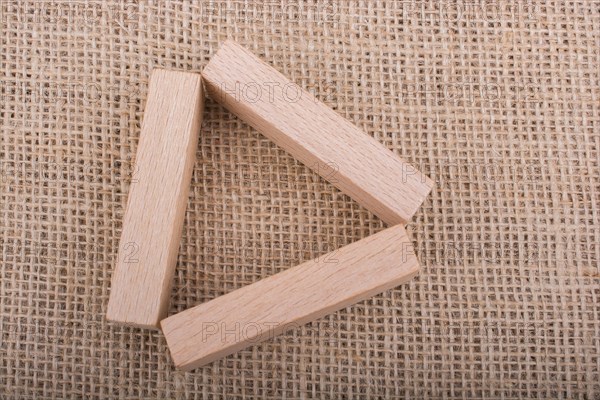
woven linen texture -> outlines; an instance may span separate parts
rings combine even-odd
[[[413,1],[201,2],[0,1],[0,20],[0,178],[0,398],[292,398],[599,398],[600,394],[600,80],[600,4],[596,1]],[[200,72],[227,37],[236,40],[429,176],[437,185],[408,227],[423,268],[419,276],[409,283],[189,373],[175,371],[161,333],[109,324],[104,317],[128,191],[136,179],[134,163],[150,71],[156,66]],[[211,299],[385,229],[380,220],[210,99],[206,106],[174,284],[170,315]]]

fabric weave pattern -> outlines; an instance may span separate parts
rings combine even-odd
[[[144,1],[140,2],[46,1],[0,2],[0,128],[0,241],[0,398],[390,398],[413,397],[457,399],[536,398],[600,398],[600,4],[596,1],[333,1],[295,3],[230,1],[218,2]],[[436,181],[436,187],[408,226],[423,268],[419,276],[407,284],[187,374],[174,369],[161,333],[109,324],[104,318],[128,190],[136,180],[134,162],[150,70],[158,66],[199,72],[227,37],[236,40]],[[383,222],[211,100],[207,101],[169,313],[173,314],[383,230]]]

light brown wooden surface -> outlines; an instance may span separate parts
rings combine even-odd
[[[397,225],[335,251],[204,303],[161,321],[161,326],[173,359],[178,368],[189,370],[201,366],[303,324],[404,283],[419,272],[419,264],[403,225]]]
[[[201,78],[200,74],[154,69],[151,75],[132,181],[127,202],[117,260],[113,274],[107,316],[110,320],[143,327],[157,327],[160,319],[164,318],[167,309],[188,197],[203,108],[203,100]]]
[[[433,186],[433,182],[414,167],[404,161],[376,140],[365,133],[337,113],[235,42],[227,41],[211,60],[202,73],[209,95],[324,178],[389,224],[407,222],[417,210]]]

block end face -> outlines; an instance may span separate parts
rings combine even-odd
[[[178,370],[189,371],[193,369],[193,366],[190,366],[180,355],[181,350],[178,346],[178,339],[174,335],[173,329],[176,329],[176,326],[171,326],[170,319],[171,318],[167,318],[160,321],[159,325],[162,332],[165,338],[173,363]]]
[[[113,323],[131,327],[146,329],[159,329],[160,325],[160,319],[158,315],[154,316],[147,316],[144,318],[140,315],[129,315],[124,313],[120,310],[111,305],[110,300],[108,309],[105,315],[107,320],[108,321]]]
[[[433,180],[422,173],[416,184],[422,188],[415,198],[419,199],[418,201],[413,203],[410,207],[401,207],[388,208],[385,213],[376,214],[390,226],[409,223],[412,217],[416,214],[432,191],[435,185]]]
[[[160,329],[159,328],[159,324],[150,323],[142,321],[134,321],[117,318],[106,315],[106,319],[110,322],[124,326],[136,328],[156,330]]]

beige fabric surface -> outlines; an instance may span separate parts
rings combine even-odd
[[[272,2],[99,2],[62,1],[0,2],[0,127],[0,245],[0,398],[413,398],[600,398],[600,72],[600,4],[595,1],[552,1],[400,2],[371,1],[286,3]],[[175,371],[162,334],[110,324],[104,318],[127,194],[135,173],[132,169],[151,69],[158,66],[199,72],[226,38],[238,41],[434,179],[437,186],[408,226],[423,268],[420,275],[410,283],[190,373]],[[213,102],[207,102],[170,307],[170,315],[382,230],[383,222]]]

